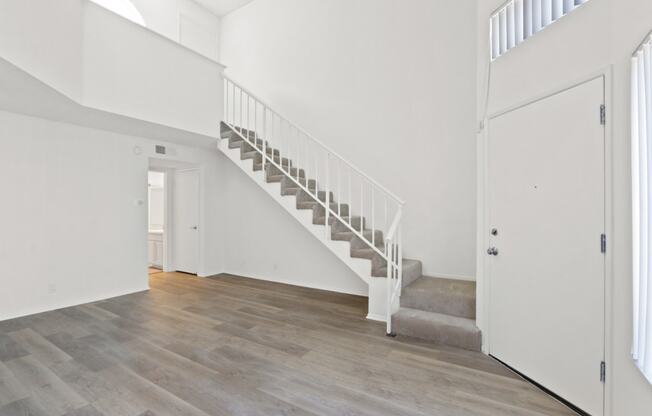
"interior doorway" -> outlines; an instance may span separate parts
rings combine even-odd
[[[166,172],[150,170],[148,173],[148,256],[149,274],[163,271],[164,266],[166,263],[166,255],[165,244],[167,239],[165,237],[166,229],[165,225],[166,205],[165,201],[166,193]]]
[[[154,274],[158,272],[172,272],[177,271],[192,274],[198,274],[200,267],[200,234],[201,230],[200,217],[200,171],[199,166],[183,162],[152,158],[149,163],[148,182],[148,227],[147,234],[149,274]]]
[[[601,115],[605,93],[605,78],[601,76],[576,86],[493,118],[489,122],[487,202],[489,222],[486,273],[489,277],[489,353],[577,408],[594,416],[602,415],[604,411],[605,309],[605,238],[606,216],[605,148],[606,132]]]

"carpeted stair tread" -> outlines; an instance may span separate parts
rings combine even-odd
[[[422,263],[420,260],[406,259],[404,257],[402,264],[402,271],[403,275],[402,284],[404,288],[422,275]],[[387,277],[387,268],[385,264],[381,267],[372,269],[372,277]]]
[[[419,278],[404,288],[402,294],[400,302],[402,307],[417,309],[471,319],[476,319],[476,286],[474,282],[423,276]]]
[[[355,238],[360,238],[358,235],[359,231],[354,232],[349,230],[345,231],[332,231],[332,239],[340,241],[351,241]],[[376,229],[376,236],[375,240],[376,246],[384,250],[384,244],[377,244],[380,242],[382,243],[382,231]],[[364,230],[363,235],[367,240],[372,240],[372,230]]]
[[[377,251],[370,247],[366,247],[368,248],[351,248],[350,253],[351,253],[351,257],[356,258],[362,258],[372,260],[377,256],[381,256],[377,253]]]
[[[401,307],[392,317],[393,327],[398,335],[400,335],[418,338],[432,342],[473,351],[480,351],[481,345],[481,333],[476,325],[475,320],[447,315],[433,312]]]

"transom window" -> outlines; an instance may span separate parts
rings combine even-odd
[[[500,8],[492,15],[490,23],[491,31],[491,56],[492,60],[497,58],[554,22],[588,1],[589,0],[511,0]]]

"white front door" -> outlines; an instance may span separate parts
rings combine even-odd
[[[198,170],[184,170],[176,172],[173,191],[173,240],[172,244],[174,268],[178,271],[196,274],[198,269],[199,254],[199,174]]]
[[[605,129],[601,122],[600,108],[604,101],[604,79],[601,77],[492,119],[489,125],[488,160],[489,249],[494,247],[497,251],[488,255],[489,293],[489,348],[492,355],[569,402],[594,416],[603,415],[603,385],[601,381],[601,363],[604,359],[605,257],[602,251],[601,237],[605,229]]]

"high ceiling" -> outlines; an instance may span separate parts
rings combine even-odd
[[[218,16],[223,16],[249,3],[254,0],[194,0],[198,3],[202,5]]]

